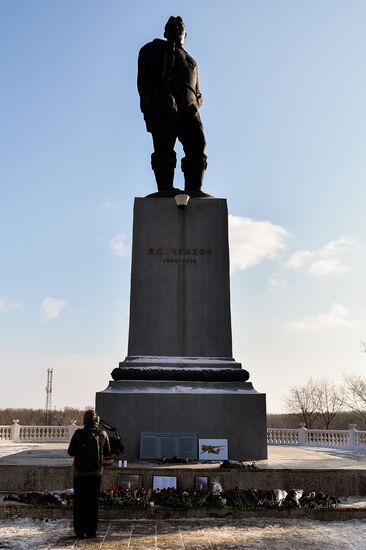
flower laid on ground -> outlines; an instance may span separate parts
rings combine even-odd
[[[72,504],[73,500],[73,495],[72,491],[68,490],[63,492],[48,492],[50,491],[38,492],[34,491],[15,495],[10,494],[4,497],[4,501],[11,501],[23,503],[32,505],[37,506],[45,506],[49,507],[62,506],[68,506]]]
[[[108,506],[125,507],[130,507],[145,508],[149,506],[152,499],[150,495],[154,494],[152,489],[137,488],[138,489],[123,489],[118,487],[104,490],[100,494],[100,503]]]
[[[304,494],[303,490],[295,489],[289,492],[280,489],[272,490],[242,489],[236,488],[223,491],[220,495],[216,495],[211,491],[201,491],[193,489],[176,489],[172,488],[157,490],[141,488],[135,489],[128,489],[115,487],[101,491],[100,498],[100,504],[110,507],[125,508],[147,508],[151,506],[160,506],[168,508],[220,508],[227,506],[234,509],[241,510],[248,508],[282,508],[286,509],[295,508],[333,509],[339,501],[336,497],[321,492]],[[63,492],[32,492],[15,495],[9,495],[3,500],[26,503],[32,505],[53,507],[58,506],[70,506],[74,500],[71,490]]]
[[[189,489],[182,490],[176,489],[164,489],[154,492],[153,498],[155,505],[176,508],[180,508],[221,507],[222,505],[220,497],[214,495],[212,491]]]
[[[286,491],[278,489],[269,491],[250,489],[245,490],[236,488],[224,492],[222,496],[226,499],[227,505],[237,509],[251,508],[255,507],[276,508],[282,507],[287,509],[292,508],[306,508],[329,509],[335,508],[338,501],[337,497],[321,493],[312,492],[308,494],[304,494],[303,490],[295,489],[287,493]]]

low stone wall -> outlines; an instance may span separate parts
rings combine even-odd
[[[307,492],[313,491],[317,492],[321,491],[336,496],[347,496],[351,495],[360,496],[366,495],[366,471],[351,469],[336,470],[296,469],[259,469],[250,471],[238,469],[224,470],[220,469],[168,468],[133,468],[119,469],[114,466],[106,470],[103,479],[103,487],[117,486],[117,474],[139,474],[143,476],[141,484],[145,487],[152,487],[153,475],[160,475],[177,476],[178,487],[190,488],[194,486],[194,476],[207,476],[210,480],[217,479],[222,485],[225,490],[236,487],[268,490],[278,488],[288,491],[295,488],[300,488]],[[72,486],[72,467],[56,466],[44,466],[0,465],[0,492],[17,492],[53,490],[64,490]]]
[[[0,465],[0,491],[5,492],[20,492],[52,490],[60,491],[72,487],[72,467],[58,466],[20,465]]]
[[[298,509],[263,509],[231,510],[227,508],[177,509],[157,508],[137,509],[125,509],[111,508],[100,506],[99,511],[99,520],[145,520],[190,519],[194,518],[199,519],[207,518],[228,519],[255,518],[298,519],[303,519],[323,521],[344,521],[357,519],[366,520],[366,509],[358,507],[350,508],[338,508],[331,510],[319,510],[306,508]],[[0,504],[0,519],[15,517],[24,517],[36,519],[72,519],[72,509],[43,507],[38,507],[5,502]]]

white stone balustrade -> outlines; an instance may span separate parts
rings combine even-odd
[[[270,428],[272,429],[267,429],[267,443],[274,445],[299,445],[299,434],[297,429],[287,429],[283,428],[279,429],[275,428]]]
[[[9,426],[0,426],[0,441],[27,442],[68,442],[71,438],[73,434],[79,426],[74,422],[67,426],[34,426],[26,425],[22,426],[19,424],[19,420],[13,420],[13,424]]]
[[[353,448],[366,449],[366,431],[358,431],[355,424],[351,424],[348,430],[328,430],[306,429],[304,424],[300,424],[300,427],[296,429],[280,428],[267,428],[267,445],[306,446],[336,448]],[[71,438],[73,434],[79,427],[74,422],[67,426],[21,426],[18,420],[13,420],[13,425],[0,425],[0,441],[27,442],[37,442],[41,443],[60,442],[68,442]]]
[[[356,434],[356,446],[361,447],[366,447],[366,432],[362,431],[357,431]]]
[[[355,424],[350,424],[349,430],[330,430],[308,429],[301,423],[299,429],[267,428],[267,443],[270,445],[292,445],[335,448],[361,448],[366,449],[366,431],[358,431]]]
[[[0,441],[7,441],[12,440],[11,426],[0,426]]]

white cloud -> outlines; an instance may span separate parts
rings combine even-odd
[[[299,269],[305,266],[308,262],[309,260],[310,262],[314,254],[309,251],[303,250],[305,251],[299,251],[293,254],[290,259],[286,264],[289,267],[293,269]]]
[[[11,311],[15,311],[19,310],[24,309],[23,305],[19,303],[15,302],[14,303],[10,302],[7,298],[3,297],[0,297],[0,314],[4,314],[9,312]]]
[[[349,268],[344,262],[342,258],[347,248],[348,248],[354,244],[343,237],[342,238],[332,241],[318,250],[311,251],[309,250],[301,250],[293,254],[286,264],[290,268],[296,270],[305,269],[311,274],[319,276],[326,276],[345,272],[349,270]]]
[[[269,277],[269,285],[270,289],[273,289],[282,287],[286,285],[286,281],[283,277],[276,275],[272,275],[274,276]]]
[[[349,267],[341,262],[341,260],[337,258],[330,258],[326,260],[318,260],[311,264],[309,268],[309,272],[315,275],[325,276],[336,273],[342,273],[348,271]]]
[[[124,234],[116,234],[109,242],[109,247],[115,255],[120,256],[125,256],[128,254],[129,250],[128,246],[126,245],[125,240],[126,238]]]
[[[109,211],[118,207],[118,202],[107,199],[100,205],[99,210],[102,213],[108,211]]]
[[[273,259],[277,256],[279,252],[285,248],[285,240],[289,235],[288,231],[281,226],[275,225],[268,221],[261,221],[237,216],[229,215],[230,260],[232,272],[236,271],[245,270],[256,265],[266,259]]]
[[[342,304],[333,303],[329,311],[325,313],[320,313],[314,316],[305,317],[297,321],[294,321],[287,324],[287,328],[296,332],[316,332],[333,329],[341,328],[351,330],[357,327],[357,323],[351,319],[349,310]]]
[[[46,320],[50,320],[58,317],[60,313],[68,304],[65,300],[50,297],[46,297],[42,302],[41,307],[42,311]]]

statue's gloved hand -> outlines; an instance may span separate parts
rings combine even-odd
[[[193,115],[198,112],[198,107],[193,103],[191,103],[186,109],[187,112]]]
[[[161,110],[168,112],[177,112],[178,108],[177,109],[177,104],[175,99],[171,94],[167,94],[163,96],[162,96],[160,100],[160,104],[159,106]]]

